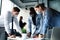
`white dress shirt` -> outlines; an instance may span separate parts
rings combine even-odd
[[[12,31],[9,29],[12,29],[12,13],[9,11],[5,14],[4,19],[4,24],[5,30],[8,34]],[[17,21],[17,16],[14,16],[13,25],[13,29],[17,29],[15,30],[21,34],[22,32],[21,33],[21,28],[19,26],[18,19]]]

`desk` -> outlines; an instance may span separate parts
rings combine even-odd
[[[8,37],[8,40],[48,40],[48,38],[42,39],[44,38],[30,38],[26,39],[26,34],[23,34],[21,39],[20,37],[12,38]]]
[[[24,38],[15,37],[17,38],[8,38],[8,40],[48,40],[50,39],[46,39],[34,38],[22,39]]]

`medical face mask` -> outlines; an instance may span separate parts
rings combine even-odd
[[[40,12],[36,11],[37,14],[40,14]]]

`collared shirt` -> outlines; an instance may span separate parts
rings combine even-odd
[[[12,29],[12,14],[9,10],[5,15],[4,18],[4,22],[5,30],[8,34],[12,32],[11,31],[10,29]],[[13,24],[13,29],[17,29],[15,30],[18,31],[20,34],[21,32],[21,28],[19,26],[18,19],[17,21],[17,16],[14,16],[14,21],[13,19],[14,26]]]

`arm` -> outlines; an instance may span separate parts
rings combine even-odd
[[[48,21],[47,14],[43,20],[42,32],[43,36],[44,35],[47,29]]]
[[[31,22],[29,18],[28,17],[27,28],[27,36],[30,37],[31,35]]]
[[[43,36],[47,31],[49,21],[50,15],[49,17],[48,10],[45,14],[44,18],[43,19],[43,23],[42,32]]]
[[[39,16],[38,16],[40,21],[38,22],[40,22],[38,30],[36,31],[37,35],[39,33],[44,35],[46,30],[46,26],[48,25],[48,19],[49,21],[48,16],[49,15],[45,15],[43,19],[42,18],[41,20],[42,16],[40,13]]]
[[[28,21],[27,26],[28,24],[27,31],[28,33],[31,32],[31,23],[29,18]]]
[[[16,30],[21,34],[22,33],[21,29],[19,25],[19,23],[16,17],[15,19],[14,22],[15,20]]]
[[[38,29],[37,27],[38,30],[35,31],[36,34],[40,33],[42,27],[42,23],[41,14],[38,14],[37,18],[37,22],[38,26],[37,24]]]
[[[9,15],[8,13],[10,12],[7,13],[5,14],[4,19],[4,24],[5,30],[10,37],[10,28],[8,19]]]
[[[45,18],[42,20],[44,20],[43,23],[43,27],[44,31],[43,29],[43,35],[46,31],[47,33],[47,28],[49,28],[50,24],[49,24],[51,19],[52,13],[52,11],[48,8],[46,12]]]

